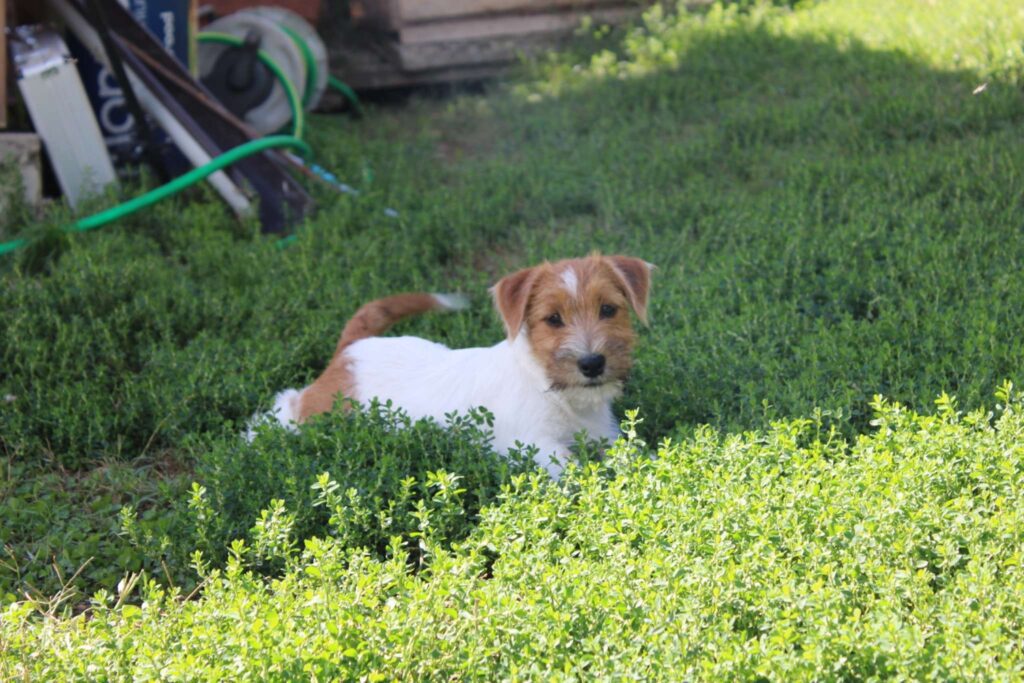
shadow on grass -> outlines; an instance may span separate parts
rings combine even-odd
[[[999,381],[1018,376],[1024,313],[1011,302],[1023,292],[1013,276],[1024,259],[1019,218],[1024,190],[1019,164],[1024,100],[1015,84],[992,81],[979,90],[979,78],[971,72],[937,71],[894,51],[870,50],[854,40],[793,39],[759,28],[740,28],[717,36],[694,35],[675,68],[625,80],[599,78],[564,88],[558,96],[525,97],[493,114],[505,130],[489,157],[470,163],[462,179],[468,195],[511,179],[518,182],[514,201],[493,207],[501,224],[513,226],[498,244],[515,250],[515,265],[597,249],[635,253],[656,263],[652,329],[642,340],[635,377],[621,405],[641,407],[649,439],[707,422],[732,429],[755,428],[778,416],[809,415],[816,407],[828,410],[848,435],[869,429],[868,403],[876,392],[926,409],[941,391],[956,392],[967,407],[989,402]]]

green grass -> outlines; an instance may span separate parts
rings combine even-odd
[[[374,109],[364,121],[315,116],[309,134],[319,162],[363,191],[358,198],[321,195],[322,209],[284,252],[231,218],[208,189],[0,266],[0,519],[0,595],[8,602],[60,592],[59,600],[11,605],[2,629],[9,671],[43,677],[93,662],[116,675],[188,671],[204,648],[221,655],[195,672],[289,677],[303,667],[344,678],[361,674],[542,677],[567,667],[570,676],[689,671],[692,677],[990,677],[1020,669],[1018,587],[1013,558],[1020,477],[1017,413],[999,410],[1000,424],[899,414],[873,401],[877,393],[925,415],[946,391],[968,412],[988,404],[1005,379],[1021,384],[1024,182],[1024,12],[1015,2],[832,0],[787,9],[756,5],[690,15],[652,9],[636,30],[583,35],[577,47],[526,65],[516,80],[485,95]],[[515,471],[491,456],[470,424],[451,434],[420,424],[403,436],[368,418],[331,417],[297,438],[272,433],[250,448],[236,439],[244,420],[281,388],[311,380],[329,356],[343,321],[366,299],[404,289],[463,290],[476,305],[459,315],[422,317],[400,329],[458,346],[495,343],[502,333],[485,288],[514,267],[595,250],[634,254],[656,263],[650,317],[621,409],[640,407],[639,439],[674,438],[654,462],[615,460],[553,488],[521,480],[497,495]],[[92,607],[90,620],[22,621],[34,604],[57,616],[85,608],[86,596],[137,570],[189,594],[198,581],[192,562],[210,577],[199,600],[181,605],[149,588],[145,609],[165,611],[129,644],[116,644],[138,612]],[[251,644],[222,615],[260,612],[265,628],[252,628]],[[288,638],[319,643],[303,655]],[[491,645],[470,643],[477,631],[492,634]],[[303,612],[305,595],[330,597]]]

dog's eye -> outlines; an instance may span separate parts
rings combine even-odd
[[[564,323],[559,313],[554,313],[544,319],[550,326],[555,327],[562,327]]]
[[[617,312],[618,308],[616,306],[608,304],[603,304],[600,308],[600,318],[605,319],[614,317]]]

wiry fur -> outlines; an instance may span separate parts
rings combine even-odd
[[[645,321],[651,266],[638,259],[620,256],[605,257],[596,254],[586,258],[547,263],[509,275],[491,289],[509,337],[491,347],[455,349],[417,337],[376,337],[402,317],[430,310],[460,308],[462,301],[445,295],[403,294],[365,304],[345,327],[329,367],[313,384],[300,391],[288,390],[275,397],[274,414],[281,423],[289,426],[331,409],[339,394],[364,403],[373,398],[392,401],[415,419],[427,417],[443,422],[446,413],[484,406],[494,415],[494,446],[503,453],[519,443],[538,447],[538,464],[557,477],[576,433],[584,429],[592,438],[614,439],[619,431],[611,406],[631,368],[634,336],[628,313],[630,307]],[[578,361],[588,354],[604,354],[606,367],[598,377],[586,377]]]

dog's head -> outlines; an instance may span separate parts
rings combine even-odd
[[[632,351],[635,338],[629,313],[630,307],[645,324],[649,289],[651,265],[636,257],[595,255],[543,264],[516,272],[500,280],[492,289],[497,308],[503,319],[509,340],[525,335],[533,354],[544,369],[552,389],[594,388],[623,383],[632,365]]]

